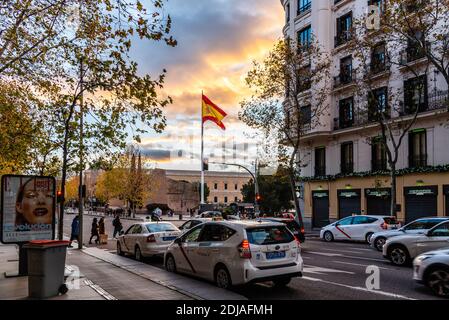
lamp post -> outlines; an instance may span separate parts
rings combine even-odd
[[[235,166],[241,168],[245,170],[252,176],[255,186],[254,209],[255,213],[258,217],[259,213],[258,201],[259,187],[257,177],[257,159],[255,162],[255,174],[254,174],[246,167],[242,165],[233,163],[208,162],[212,164],[217,164],[231,166]]]

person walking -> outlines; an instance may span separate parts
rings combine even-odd
[[[92,244],[92,239],[95,235],[96,237],[96,241],[95,239],[96,244],[99,244],[99,229],[98,222],[97,218],[94,218],[92,224],[91,232],[91,236],[89,242],[89,244]]]
[[[99,233],[100,235],[104,235],[105,233],[105,224],[104,217],[101,217],[98,224],[99,229]]]
[[[79,234],[80,230],[79,217],[77,214],[72,221],[71,228],[71,235],[69,245],[68,247],[72,247],[72,241],[77,240],[78,244],[79,242]]]
[[[120,218],[119,214],[117,214],[112,223],[114,228],[113,237],[113,238],[117,238],[116,237],[117,232],[120,236],[120,233],[123,228]]]

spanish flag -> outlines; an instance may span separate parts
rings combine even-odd
[[[217,124],[220,128],[224,130],[226,129],[222,121],[227,115],[225,112],[216,105],[208,98],[203,94],[202,97],[202,122],[211,121]]]

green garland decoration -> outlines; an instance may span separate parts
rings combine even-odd
[[[360,178],[378,176],[390,176],[390,170],[382,170],[380,171],[374,171],[356,172],[345,174],[340,173],[335,175],[331,175],[312,177],[298,177],[298,182],[311,182],[334,181],[341,178],[359,177]],[[447,165],[430,166],[410,168],[407,168],[396,170],[396,176],[401,176],[409,174],[418,173],[436,173],[449,172],[449,164],[445,164]]]

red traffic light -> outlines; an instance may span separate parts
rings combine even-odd
[[[257,194],[256,197],[256,201],[259,202],[262,198],[260,194]]]
[[[57,194],[57,202],[59,203],[64,202],[64,198],[63,194],[61,190],[58,190],[56,196]]]

